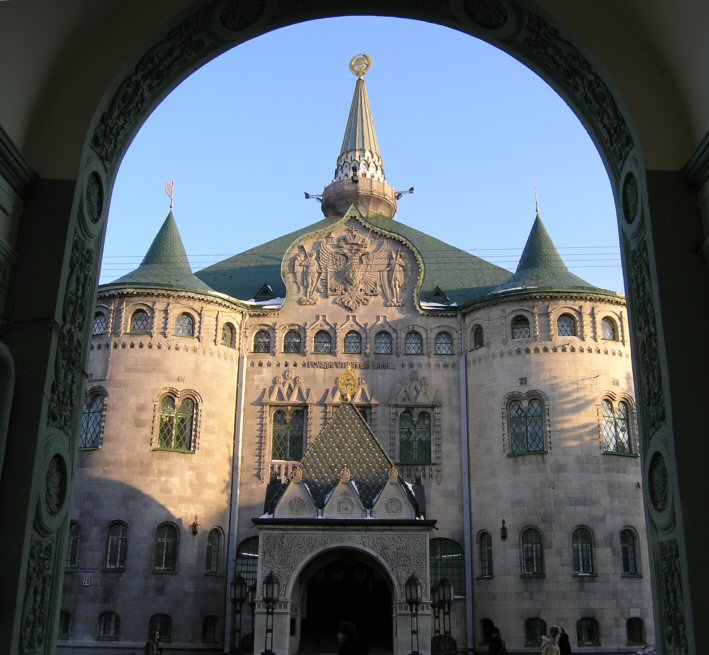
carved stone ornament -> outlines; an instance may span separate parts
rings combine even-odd
[[[389,498],[385,504],[385,508],[388,514],[395,515],[399,515],[402,511],[403,508],[400,500],[396,498]]]
[[[289,589],[288,583],[301,563],[311,559],[314,553],[319,553],[330,548],[340,548],[344,542],[349,547],[361,549],[385,563],[387,568],[392,572],[398,585],[399,597],[403,596],[406,581],[413,571],[420,580],[428,580],[427,548],[428,536],[424,534],[381,534],[367,533],[361,534],[351,533],[341,534],[329,532],[316,534],[302,533],[293,533],[263,534],[261,560],[258,565],[262,571],[272,570],[281,583],[281,597],[286,599]]]
[[[642,236],[637,242],[632,244],[626,239],[626,251],[630,249],[630,268],[629,283],[635,329],[635,341],[639,360],[638,370],[641,374],[636,378],[643,401],[641,405],[648,430],[650,436],[660,428],[665,420],[665,404],[656,328],[653,297],[651,291],[647,244]]]
[[[86,183],[85,198],[86,196],[86,210],[89,218],[94,224],[99,222],[103,210],[104,198],[103,184],[100,175],[94,171],[89,176]]]
[[[679,547],[676,540],[670,540],[659,545],[660,594],[662,618],[661,627],[665,653],[669,655],[686,655],[688,652],[682,579],[681,572]]]
[[[62,316],[63,324],[59,333],[54,368],[54,379],[52,383],[48,411],[48,422],[68,435],[72,430],[74,409],[76,405],[76,397],[83,374],[83,324],[87,311],[93,278],[92,273],[93,253],[84,240],[75,234],[69,264],[69,273],[66,286]]]
[[[639,201],[639,192],[636,177],[632,172],[628,172],[623,182],[622,193],[622,209],[624,218],[628,224],[632,224],[636,217],[638,211]]]
[[[330,235],[313,243],[309,252],[302,243],[291,259],[290,270],[296,285],[299,304],[314,305],[320,297],[334,298],[335,302],[352,311],[368,303],[372,297],[383,296],[387,306],[394,307],[404,306],[403,295],[410,288],[409,259],[403,248],[393,247],[389,240],[366,231],[351,222],[340,237]]]
[[[354,510],[354,504],[352,500],[348,498],[340,498],[337,502],[337,510],[338,514],[345,515],[351,515]]]
[[[652,457],[648,469],[648,488],[650,499],[654,508],[658,513],[662,513],[666,509],[668,500],[668,474],[664,458],[658,451]]]
[[[296,497],[291,499],[288,505],[290,512],[294,515],[298,515],[303,513],[305,509],[305,501],[301,498]]]
[[[220,17],[221,22],[224,27],[229,30],[236,31],[243,29],[251,25],[257,21],[263,12],[264,6],[263,0],[231,0],[225,4],[221,12]]]
[[[37,653],[41,651],[46,639],[48,623],[50,619],[52,578],[55,543],[53,537],[41,537],[33,532],[31,538],[27,568],[20,638],[20,649],[23,654]]]
[[[603,143],[605,151],[612,157],[617,171],[621,170],[626,159],[633,147],[633,140],[629,129],[607,85],[593,69],[582,53],[572,44],[560,36],[559,31],[551,26],[539,16],[529,13],[522,41],[522,51],[526,58],[537,62],[548,73],[554,76],[560,88],[579,106],[589,119],[591,126]]]
[[[45,477],[45,497],[48,510],[50,514],[55,515],[60,512],[64,505],[67,487],[67,470],[65,462],[61,455],[57,454],[50,460]]]
[[[497,0],[466,0],[464,7],[466,12],[473,22],[486,29],[498,29],[504,26],[508,19],[507,11],[502,3]]]

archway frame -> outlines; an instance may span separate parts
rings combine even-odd
[[[32,433],[28,468],[11,470],[2,484],[14,484],[27,500],[17,511],[25,516],[11,560],[7,600],[11,608],[8,652],[52,652],[55,635],[68,507],[84,383],[83,373],[109,200],[121,158],[146,117],[171,90],[196,69],[228,49],[268,31],[307,20],[354,14],[352,4],[326,0],[313,5],[231,0],[212,0],[190,6],[145,44],[107,90],[88,131],[76,182],[40,185],[35,203],[28,203],[27,212],[46,216],[63,215],[63,248],[58,256],[55,316],[48,332],[42,335],[43,387],[22,400],[24,409],[32,405],[32,421],[27,426],[12,422],[9,433]],[[593,138],[607,170],[616,202],[633,337],[633,360],[636,373],[645,494],[652,561],[657,640],[673,653],[695,652],[695,626],[693,622],[688,555],[679,490],[674,421],[669,390],[668,361],[662,324],[655,238],[658,231],[651,221],[647,174],[639,137],[622,98],[600,65],[565,28],[529,0],[454,0],[425,7],[418,2],[361,0],[355,13],[425,20],[469,34],[502,49],[545,79],[568,104]]]

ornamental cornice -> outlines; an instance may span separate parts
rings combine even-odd
[[[469,366],[473,366],[477,363],[481,363],[486,360],[523,355],[540,354],[555,354],[557,353],[606,355],[629,358],[630,354],[629,350],[618,347],[597,346],[569,345],[546,345],[544,346],[530,346],[510,348],[491,351],[475,355],[469,353],[468,358]]]
[[[104,341],[97,338],[98,343],[92,342],[89,347],[89,351],[110,350],[145,350],[185,352],[189,352],[198,355],[214,357],[228,361],[235,361],[235,354],[238,354],[238,350],[230,348],[228,352],[221,352],[217,349],[212,347],[207,348],[200,344],[187,342],[181,344],[171,340],[127,340],[117,339]]]
[[[605,294],[601,292],[546,291],[526,291],[513,294],[505,294],[497,298],[486,297],[478,301],[472,301],[460,308],[460,313],[466,315],[474,311],[488,307],[497,305],[517,303],[521,301],[552,300],[568,300],[594,302],[601,302],[622,307],[627,307],[626,297],[622,294]]]
[[[156,288],[138,288],[130,287],[110,289],[98,288],[97,300],[105,298],[138,297],[138,296],[158,298],[165,298],[171,300],[178,299],[182,300],[187,299],[199,302],[205,302],[217,306],[245,312],[249,311],[249,306],[242,301],[225,296],[217,296],[190,291],[168,290]]]

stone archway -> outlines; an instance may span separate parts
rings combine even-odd
[[[55,317],[50,328],[34,339],[8,335],[15,359],[32,362],[32,376],[41,382],[34,391],[19,388],[22,419],[13,419],[9,433],[25,435],[22,453],[7,447],[14,464],[2,482],[26,499],[15,510],[22,525],[13,551],[10,602],[13,607],[11,652],[51,652],[61,576],[62,552],[79,406],[84,383],[83,364],[108,204],[117,169],[131,139],[154,106],[197,67],[247,39],[296,22],[353,12],[352,6],[326,0],[314,7],[298,4],[221,0],[193,5],[138,52],[133,63],[106,95],[87,134],[77,183],[39,181],[24,213],[57,242],[53,251],[58,290],[46,314]],[[673,255],[666,247],[657,255],[650,210],[669,213],[659,200],[650,198],[640,143],[627,109],[601,69],[554,20],[528,0],[460,0],[424,8],[417,2],[362,0],[356,12],[429,20],[481,38],[504,50],[541,75],[563,97],[589,131],[606,166],[616,200],[632,322],[645,473],[645,487],[655,574],[656,622],[659,640],[675,653],[694,651],[687,552],[676,464],[675,423],[688,404],[677,397],[674,417],[669,392],[668,357],[658,299],[672,291],[659,288],[656,263]],[[25,275],[30,278],[32,261],[29,257],[12,272],[15,295],[21,300]],[[654,175],[654,186],[678,197],[684,192],[676,180]],[[696,208],[686,203],[682,211],[696,214]]]

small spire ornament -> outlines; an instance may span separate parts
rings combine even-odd
[[[369,55],[363,53],[359,53],[352,58],[349,64],[350,71],[360,79],[371,69],[372,59]]]

